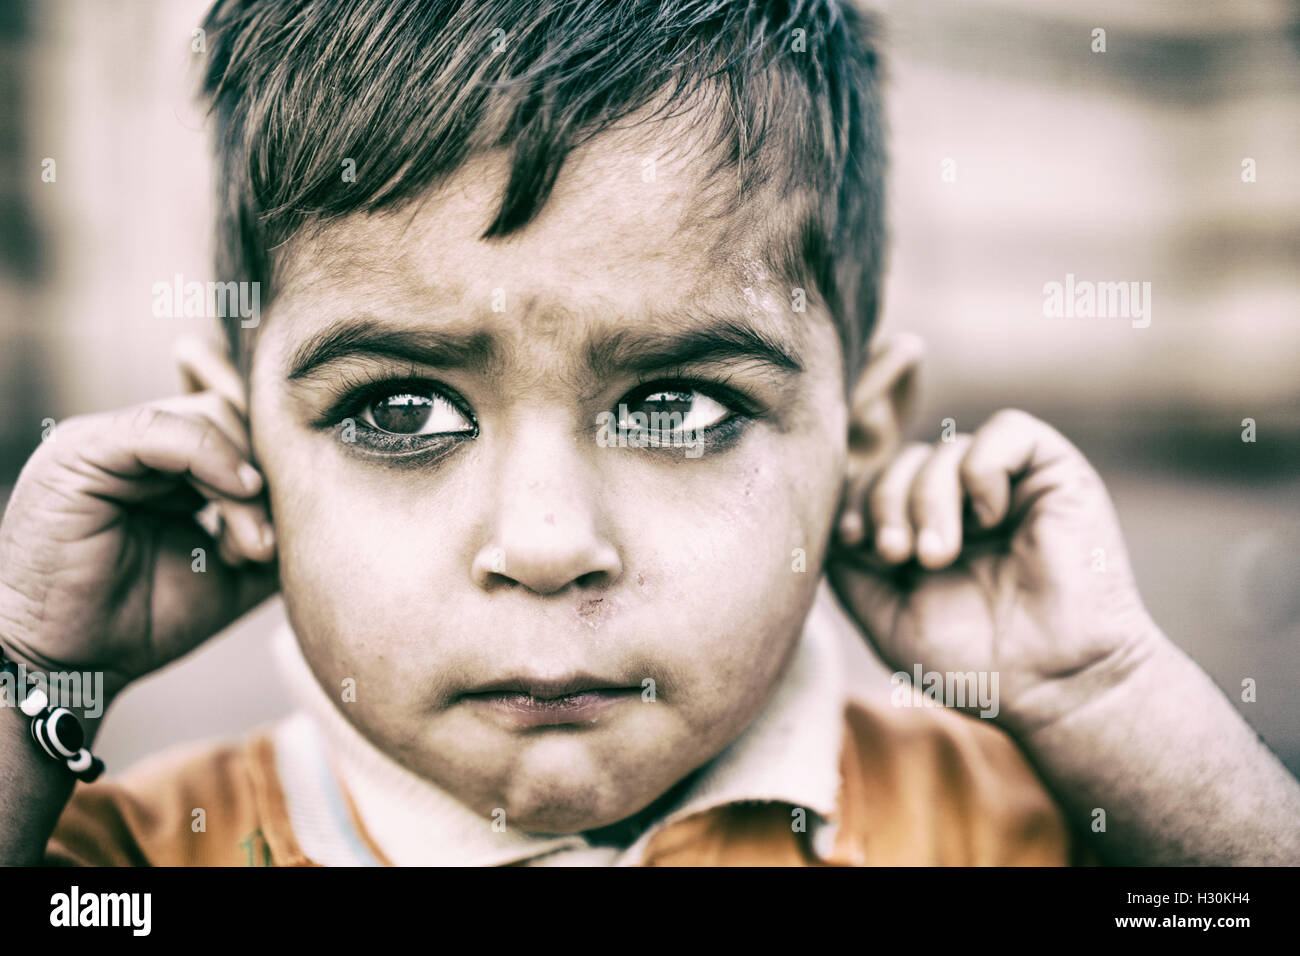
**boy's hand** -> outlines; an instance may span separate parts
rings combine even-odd
[[[0,643],[35,667],[58,670],[102,670],[110,699],[128,683],[180,656],[275,591],[274,538],[262,495],[263,479],[248,460],[250,447],[238,376],[216,352],[187,342],[177,354],[193,394],[105,414],[74,417],[58,424],[25,465],[0,523]],[[220,515],[215,539],[194,518],[206,502]]]
[[[974,433],[932,445],[910,444],[865,487],[849,487],[827,573],[847,606],[890,664],[910,674],[917,663],[927,672],[997,671],[1000,718],[1013,732],[1028,732],[1047,724],[1116,684],[1165,639],[1150,619],[1137,592],[1114,511],[1101,480],[1078,450],[1051,427],[1021,411],[1003,410]]]

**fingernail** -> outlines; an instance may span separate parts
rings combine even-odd
[[[238,468],[237,475],[242,485],[251,492],[257,491],[261,485],[261,477],[259,472],[250,463],[243,463]]]
[[[260,540],[262,547],[269,552],[274,546],[275,542],[275,535],[273,527],[268,524],[262,526],[260,533]]]
[[[842,517],[840,525],[840,536],[847,544],[856,544],[861,541],[864,531],[862,516],[856,512],[849,512]]]
[[[917,544],[918,553],[930,559],[938,559],[944,550],[944,543],[942,538],[936,530],[929,528],[922,531],[918,537]]]
[[[880,529],[877,535],[877,550],[886,555],[902,555],[908,549],[908,536],[905,530],[897,526],[888,526]]]

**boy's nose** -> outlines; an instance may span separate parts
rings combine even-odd
[[[517,585],[544,596],[570,587],[603,589],[618,580],[623,572],[619,551],[606,531],[598,499],[599,482],[588,454],[574,443],[571,435],[553,434],[547,438],[533,430],[526,441],[511,445],[536,444],[531,448],[511,447],[503,454],[493,472],[500,478],[489,500],[496,501],[485,542],[472,561],[471,575],[475,583],[484,590]]]

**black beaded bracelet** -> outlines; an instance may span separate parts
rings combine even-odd
[[[64,764],[71,773],[82,781],[91,782],[98,778],[104,770],[104,764],[85,747],[85,733],[80,719],[67,708],[52,706],[44,688],[28,686],[28,678],[21,674],[19,665],[5,655],[4,650],[0,646],[0,671],[13,676],[17,690],[19,708],[32,721],[30,726],[32,738],[49,757]]]

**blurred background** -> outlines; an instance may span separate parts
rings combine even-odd
[[[946,418],[967,432],[1000,406],[1020,407],[1047,419],[1071,437],[1101,470],[1115,499],[1145,600],[1164,630],[1202,665],[1293,772],[1300,772],[1300,314],[1300,7],[1281,0],[877,0],[886,18],[893,244],[883,326],[917,331],[929,344],[928,372],[913,437],[935,441]],[[171,342],[204,320],[152,317],[153,282],[210,277],[210,178],[205,129],[191,98],[201,57],[191,39],[207,5],[203,0],[3,0],[0,17],[0,502],[40,438],[43,420],[137,403],[175,392]],[[286,710],[266,638],[283,613],[274,600],[189,657],[130,689],[116,703],[96,747],[114,771],[170,743],[243,731]],[[1076,280],[1151,282],[1150,325],[1140,329],[1124,318],[1051,318],[1044,316],[1044,284]],[[1257,701],[1242,703],[1242,682],[1256,682]],[[1256,442],[1241,441],[1246,418],[1256,422]]]

